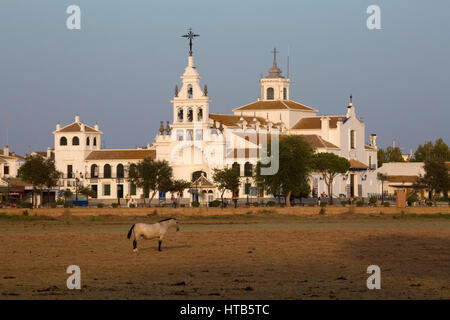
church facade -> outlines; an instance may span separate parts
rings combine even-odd
[[[280,135],[300,135],[319,152],[331,152],[350,160],[351,167],[348,173],[335,179],[333,190],[333,197],[365,197],[378,191],[378,182],[376,176],[377,150],[376,135],[370,135],[366,144],[365,123],[357,117],[356,109],[351,100],[342,115],[321,116],[316,109],[290,99],[290,79],[283,76],[277,65],[275,50],[273,64],[266,76],[260,79],[261,94],[256,101],[234,108],[230,114],[211,113],[210,106],[212,101],[208,94],[207,86],[200,83],[201,77],[194,63],[194,57],[191,49],[184,72],[171,100],[173,113],[172,121],[162,122],[159,131],[152,144],[140,149],[101,149],[102,133],[97,125],[88,127],[77,115],[74,122],[64,127],[57,125],[54,133],[54,147],[51,152],[57,167],[64,175],[60,182],[60,188],[73,190],[80,185],[89,186],[97,191],[98,199],[115,201],[128,195],[138,199],[144,197],[141,191],[127,181],[127,170],[130,165],[148,157],[160,160],[167,160],[173,169],[174,178],[192,181],[192,186],[183,193],[184,201],[206,203],[221,197],[219,191],[215,188],[212,178],[215,168],[233,167],[240,172],[241,186],[238,194],[224,194],[228,198],[272,198],[256,188],[252,175],[257,162],[267,160],[265,145]],[[312,174],[309,180],[313,197],[327,192],[327,187],[319,174]]]

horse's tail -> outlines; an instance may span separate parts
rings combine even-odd
[[[130,239],[132,232],[135,226],[135,224],[133,224],[128,233],[127,238]]]

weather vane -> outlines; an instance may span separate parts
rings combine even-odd
[[[192,56],[192,41],[194,38],[199,36],[200,35],[196,34],[193,33],[191,28],[189,28],[189,32],[187,34],[180,36],[183,37],[188,38],[189,40],[189,44],[190,48],[189,55]]]
[[[276,50],[276,48],[275,46],[273,51],[270,52],[274,54],[274,63],[276,60],[276,54],[280,52]]]

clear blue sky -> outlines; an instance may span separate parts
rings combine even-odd
[[[396,139],[406,152],[420,143],[442,137],[449,144],[450,94],[450,4],[449,0],[419,1],[414,0],[380,1],[351,0],[345,1],[301,1],[229,0],[225,1],[71,0],[1,0],[0,5],[0,145],[5,144],[5,121],[9,121],[9,146],[20,155],[30,150],[53,148],[52,132],[57,122],[64,126],[72,121],[77,112],[82,120],[92,125],[98,121],[108,148],[124,148],[151,143],[159,127],[159,120],[172,120],[170,99],[187,62],[187,41],[180,37],[190,27],[201,36],[193,43],[196,64],[208,88],[212,112],[231,113],[231,109],[255,100],[259,92],[258,76],[271,66],[272,56],[270,52],[275,45],[280,52],[279,66],[286,73],[287,47],[291,47],[291,99],[319,108],[320,114],[344,114],[350,92],[358,113],[366,122],[366,133],[378,133],[378,143],[384,147]],[[366,8],[374,3],[381,7],[382,30],[368,30],[366,26]],[[81,30],[68,30],[65,23],[68,16],[65,9],[72,4],[80,5],[82,13]]]

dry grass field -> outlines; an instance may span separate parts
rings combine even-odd
[[[254,209],[238,215],[176,215],[180,224],[180,232],[171,231],[163,241],[162,252],[157,252],[157,240],[139,242],[139,253],[132,252],[132,242],[125,237],[131,225],[137,222],[156,222],[168,215],[155,215],[153,209],[147,209],[146,214],[117,216],[109,215],[69,214],[46,216],[43,211],[37,216],[9,215],[0,215],[0,299],[450,299],[450,216],[446,214],[388,214],[372,213],[363,215],[351,213],[291,215],[270,210]],[[67,290],[66,285],[66,267],[77,264],[81,269],[82,290]],[[381,268],[381,290],[368,290],[366,286],[366,267],[376,264]]]

